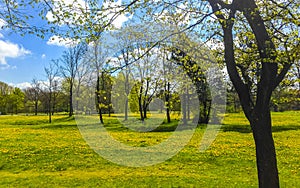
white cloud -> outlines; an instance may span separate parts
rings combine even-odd
[[[223,42],[216,39],[211,39],[209,40],[205,43],[207,47],[211,49],[212,50],[218,50],[216,49],[220,50],[224,50],[224,46]]]
[[[46,58],[46,55],[44,54],[42,54],[41,58],[44,59]]]
[[[6,22],[2,19],[0,19],[0,29],[1,31],[2,27],[6,25]],[[0,38],[4,38],[3,34],[1,32],[0,34]]]
[[[7,58],[17,58],[26,55],[31,54],[31,52],[30,51],[25,49],[17,44],[12,43],[8,41],[6,41],[0,40],[0,66],[5,69],[10,67],[7,62],[6,59]]]
[[[78,20],[82,20],[82,24],[85,23],[84,19],[90,19],[85,16],[92,12],[90,12],[90,8],[88,4],[85,0],[54,0],[53,4],[52,9],[56,14],[58,16],[63,16],[67,11],[69,14],[69,18],[59,19],[61,20],[57,23],[59,26],[68,25],[81,25],[78,21]],[[112,26],[118,29],[122,27],[122,24],[132,18],[133,15],[127,15],[124,13],[119,14],[119,12],[123,9],[121,5],[122,5],[122,0],[119,0],[115,2],[109,1],[104,2],[102,5],[103,10],[101,16],[98,17],[100,18],[93,18],[96,20],[105,21],[111,20],[113,17]],[[51,22],[57,21],[57,18],[55,17],[51,11],[48,11],[46,15],[47,20]]]
[[[16,87],[22,89],[24,89],[32,87],[32,83],[28,82],[23,82],[19,83],[9,83],[7,84],[13,87]],[[49,84],[50,83],[46,80],[39,80],[38,83],[40,88],[46,90],[48,88]],[[54,80],[58,82],[59,85],[61,85],[61,84],[64,79],[65,78],[59,77],[55,77]]]
[[[171,11],[171,12],[166,9],[163,10],[163,11],[155,13],[154,15],[160,20],[164,23],[165,22],[169,24],[177,26],[189,24],[190,22],[191,12],[189,11],[188,4],[186,3],[179,3],[179,4],[174,6],[178,7],[175,12]]]
[[[51,37],[47,42],[48,45],[53,45],[60,46],[68,48],[78,44],[79,42],[80,41],[69,38],[63,38],[59,36],[54,35],[54,36]]]
[[[39,82],[38,80],[39,87],[43,90],[48,90],[49,88],[49,80],[40,80]],[[54,77],[53,81],[56,81],[58,85],[59,88],[61,86],[64,79],[65,78],[57,76],[55,77]]]
[[[22,89],[25,89],[31,87],[31,83],[27,82],[24,82],[20,83],[16,83],[18,84],[10,83],[8,85]]]
[[[108,20],[110,20],[115,16],[117,12],[121,11],[123,8],[121,7],[122,3],[122,0],[118,0],[117,2],[112,2],[108,1],[103,3],[103,9],[107,10],[105,12],[104,10],[104,15],[106,15]],[[114,19],[112,23],[111,23],[115,28],[119,29],[121,28],[123,23],[127,21],[133,17],[133,15],[126,16],[125,14],[121,14],[114,18]]]
[[[70,24],[72,24],[78,20],[82,14],[82,11],[89,11],[89,8],[88,3],[83,0],[75,0],[77,1],[71,0],[54,0],[53,6],[52,8],[54,12],[58,12],[57,16],[58,15],[62,15],[65,11],[66,12],[70,13],[71,17],[70,19],[65,19],[59,23],[57,24],[62,25],[63,25],[67,23]],[[48,20],[51,22],[55,21],[56,19],[52,12],[50,11],[48,11],[46,15],[47,20]],[[61,10],[60,7],[63,7]],[[73,17],[74,15],[74,19]]]
[[[7,24],[6,23],[3,19],[0,19],[0,29]]]
[[[8,63],[7,64],[6,58],[16,58],[32,53],[28,50],[27,50],[21,46],[20,46],[17,44],[12,43],[8,41],[0,40],[0,69],[6,69],[10,68],[12,69],[16,69],[16,66],[11,67]],[[6,22],[2,19],[0,19],[0,32],[2,29],[2,27],[6,25]],[[0,34],[0,39],[3,39],[4,37],[4,36],[1,32]]]

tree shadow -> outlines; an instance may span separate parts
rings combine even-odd
[[[52,123],[49,123],[47,119],[47,121],[42,123],[43,124],[38,124],[42,126],[36,128],[39,129],[55,129],[72,128],[77,127],[77,125],[75,121],[75,118],[73,117],[65,117],[65,116],[60,118],[54,119],[53,118]]]
[[[130,129],[130,127],[126,127],[126,126],[119,122],[117,122],[105,123],[104,126],[107,130],[112,131],[121,131],[146,132],[169,132],[180,131],[189,130],[195,128],[193,125],[184,125],[179,128],[178,129],[179,122],[178,120],[174,120],[169,123],[165,123],[167,122],[165,121],[159,125],[159,126],[152,130],[146,131],[144,130],[149,130],[146,128],[150,128],[146,126],[148,125],[139,125],[139,127],[135,127],[134,130]]]
[[[28,126],[33,125],[38,125],[47,124],[48,122],[48,120],[17,120],[9,124],[12,125],[23,125],[25,126],[30,125]]]
[[[287,125],[283,126],[273,126],[272,129],[273,132],[280,132],[294,130],[300,130],[300,125],[296,126],[297,125]]]
[[[247,126],[243,125],[235,125],[231,124],[229,125],[223,125],[221,128],[222,131],[225,132],[232,132],[247,133],[251,133],[252,131],[250,125]]]
[[[223,125],[221,129],[222,129],[223,132],[231,132],[248,133],[252,133],[252,129],[251,129],[250,125],[233,125],[229,124],[231,125]],[[280,132],[294,130],[300,130],[300,126],[294,125],[284,125],[280,126],[272,126],[272,132]]]

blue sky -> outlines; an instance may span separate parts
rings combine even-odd
[[[47,66],[51,59],[56,59],[60,57],[65,47],[51,44],[47,44],[48,38],[44,39],[44,40],[33,35],[27,35],[23,37],[18,34],[12,33],[8,30],[1,30],[0,32],[2,36],[0,39],[1,46],[0,47],[0,58],[2,59],[0,65],[0,80],[6,83],[13,84],[20,87],[28,82],[29,84],[34,77],[42,81],[44,78],[44,67]]]
[[[68,49],[67,48],[66,42],[60,41],[56,36],[55,40],[49,40],[52,36],[50,35],[44,39],[39,38],[34,35],[29,35],[21,36],[20,34],[16,33],[9,29],[0,29],[0,81],[4,82],[17,87],[23,88],[31,83],[32,79],[45,80],[44,67],[48,66],[52,59],[56,59],[60,58],[64,50]],[[121,27],[124,22],[130,18],[122,15],[117,18],[113,24],[117,27]],[[0,28],[5,22],[0,19]],[[63,0],[67,3],[72,2],[72,0]],[[121,3],[121,0],[117,0],[115,4]],[[81,3],[85,1],[79,0],[77,2]]]

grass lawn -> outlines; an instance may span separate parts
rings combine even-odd
[[[0,116],[0,187],[74,187],[78,186],[85,187],[214,187],[258,187],[257,178],[254,143],[248,122],[242,114],[227,114],[222,129],[213,143],[206,152],[198,152],[199,144],[205,128],[199,127],[188,145],[174,157],[162,163],[152,166],[138,168],[121,166],[105,160],[90,148],[82,137],[74,120],[61,115],[53,117],[53,123],[48,125],[47,116]],[[279,112],[272,114],[273,120],[273,130],[276,147],[281,187],[300,187],[300,112]],[[137,146],[144,146],[158,143],[170,135],[169,131],[150,132],[140,134],[124,129],[117,124],[113,124],[114,120],[106,117],[106,122],[110,122],[115,126],[107,125],[112,135],[121,141]]]

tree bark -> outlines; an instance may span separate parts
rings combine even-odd
[[[124,119],[125,121],[128,120],[128,96],[126,96],[125,103],[125,115]]]
[[[124,119],[127,120],[128,120],[128,108],[129,98],[128,100],[129,96],[129,91],[130,93],[129,88],[129,78],[127,70],[126,69],[125,78],[125,92],[126,96],[125,103],[125,110],[124,108],[125,115]]]
[[[50,89],[49,96],[49,102],[48,111],[49,115],[48,113],[49,117],[49,123],[52,123],[51,111],[52,97],[52,93]]]
[[[35,100],[35,115],[37,115],[38,111],[38,100]]]
[[[96,88],[96,92],[97,108],[99,116],[99,120],[101,124],[104,124],[102,113],[101,101],[100,90],[100,77],[98,74],[97,79]]]
[[[279,187],[279,182],[276,155],[271,126],[272,127],[270,110],[269,105],[272,92],[282,79],[287,71],[285,67],[278,75],[278,66],[275,61],[276,57],[272,52],[276,50],[275,46],[269,36],[263,20],[260,15],[258,7],[256,5],[254,0],[249,0],[245,1],[241,0],[237,0],[232,2],[230,16],[227,20],[223,14],[215,14],[220,21],[224,34],[225,59],[227,70],[237,92],[244,112],[251,125],[256,148],[256,157],[258,174],[259,186],[261,188],[275,188]],[[237,70],[237,65],[235,59],[233,37],[233,27],[236,10],[241,11],[246,18],[255,36],[262,66],[260,73],[260,79],[257,85],[256,99],[255,103],[251,97],[251,92],[248,87],[243,81]],[[214,12],[220,11],[220,6],[224,6],[217,0],[209,0],[211,6]]]
[[[144,118],[143,111],[141,98],[139,97],[138,101],[139,103],[139,109],[141,121],[144,121]]]
[[[149,100],[148,96],[149,98],[148,94],[149,86],[150,83],[148,82],[150,82],[148,78],[146,80],[146,85],[143,101],[143,106],[142,104],[143,108],[143,118],[146,119],[147,119],[147,111],[149,103],[148,100]]]
[[[271,125],[272,127],[271,119],[270,110],[265,110],[265,112],[253,118],[251,125],[256,148],[256,160],[258,173],[259,185],[260,188],[275,188],[279,187],[279,181],[277,165],[276,155],[273,137],[272,136],[272,132]]]
[[[165,85],[166,90],[165,88],[166,91],[165,92],[166,110],[167,122],[169,123],[171,122],[170,111],[170,91],[171,93],[170,88],[170,82],[166,82],[168,83]]]
[[[73,99],[72,101],[73,95],[73,81],[71,77],[69,92],[69,116],[70,118],[73,114]]]

